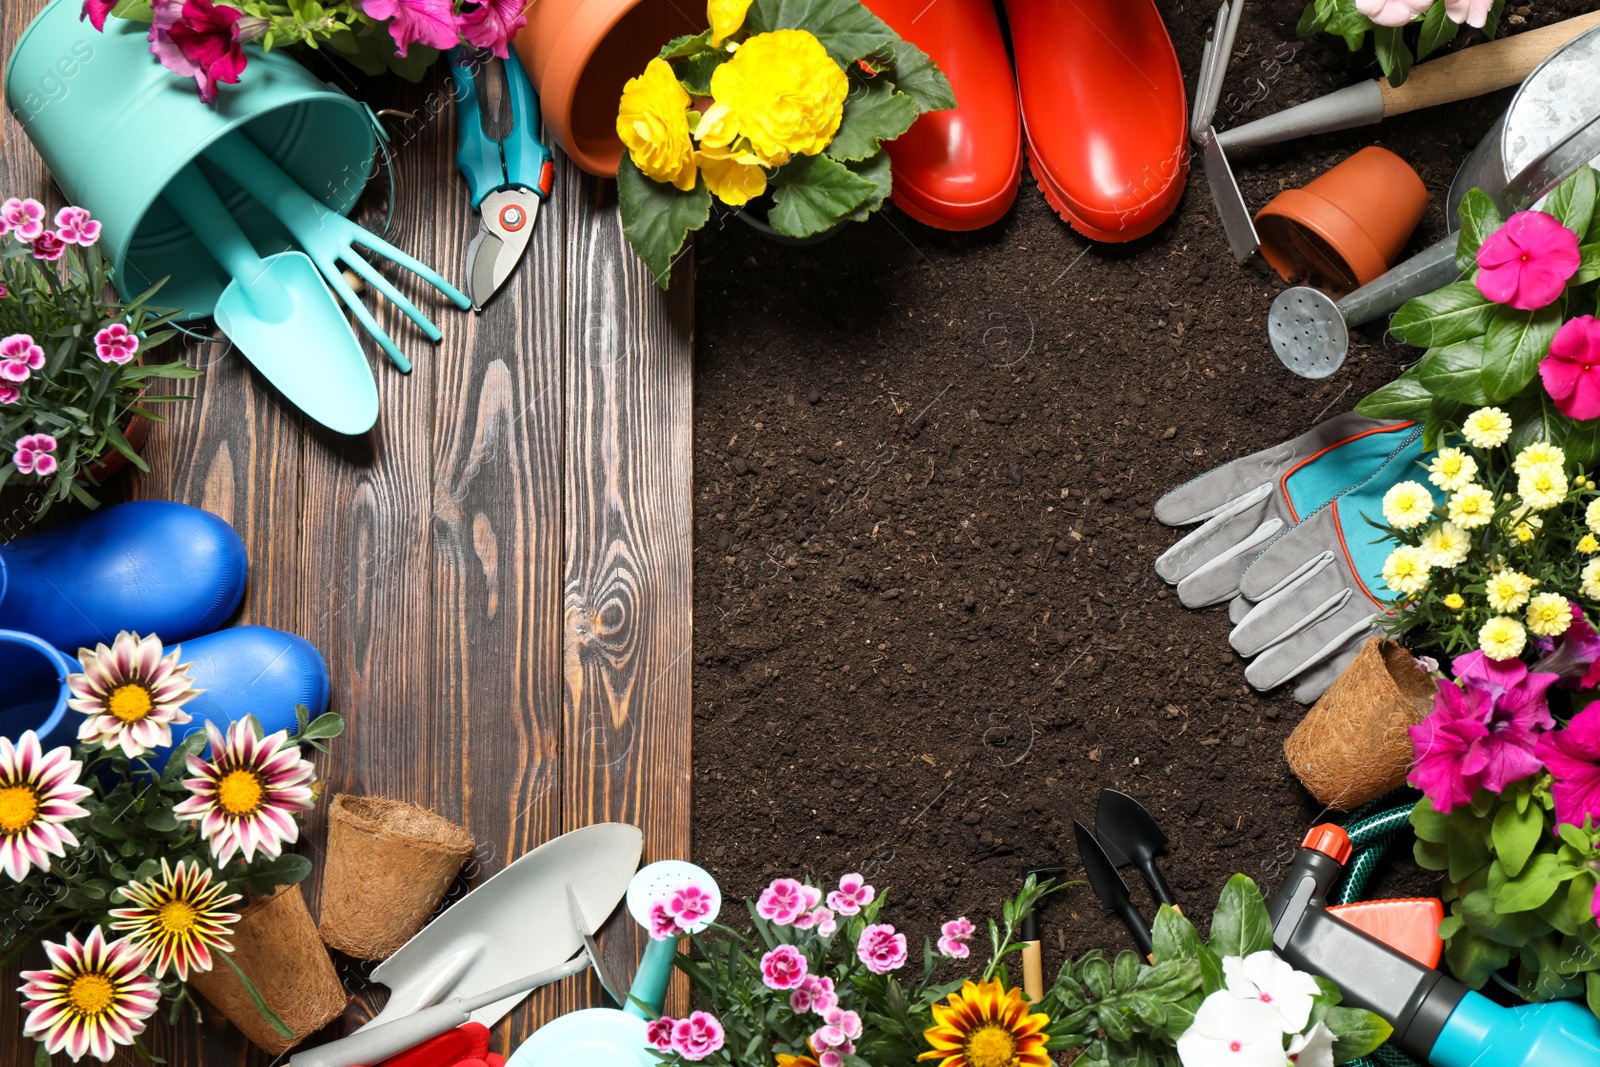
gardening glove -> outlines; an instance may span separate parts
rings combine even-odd
[[[1395,542],[1368,524],[1363,515],[1381,519],[1383,495],[1395,484],[1415,476],[1415,465],[1424,458],[1421,428],[1413,425],[1398,435],[1384,435],[1392,451],[1370,478],[1342,493],[1271,543],[1252,561],[1240,580],[1240,594],[1254,605],[1230,633],[1230,644],[1242,655],[1255,657],[1246,670],[1246,679],[1263,691],[1297,678],[1296,698],[1309,703],[1332,683],[1369,635],[1377,632],[1376,620],[1390,608],[1382,568]]]
[[[1412,424],[1366,418],[1351,412],[1330,419],[1289,441],[1216,468],[1165,494],[1153,509],[1157,520],[1169,525],[1204,523],[1156,559],[1157,575],[1176,585],[1180,601],[1189,608],[1217,604],[1238,594],[1240,576],[1261,549],[1305,516],[1312,514],[1341,492],[1364,481],[1385,461]]]

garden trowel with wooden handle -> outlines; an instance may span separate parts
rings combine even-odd
[[[1178,902],[1155,860],[1155,856],[1167,847],[1167,838],[1151,814],[1132,797],[1113,789],[1103,789],[1098,803],[1095,832],[1109,859],[1118,867],[1135,866],[1144,878],[1157,902],[1177,907]]]

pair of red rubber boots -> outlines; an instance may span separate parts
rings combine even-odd
[[[1019,183],[1025,136],[1030,169],[1052,207],[1078,232],[1098,241],[1127,241],[1149,233],[1173,212],[1184,186],[1188,163],[1185,92],[1176,54],[1152,0],[1003,0],[1016,63],[1013,74],[993,0],[863,0],[900,35],[928,53],[951,81],[958,107],[921,116],[907,133],[889,145],[896,205],[917,220],[947,230],[973,230],[1000,220],[1014,201]]]

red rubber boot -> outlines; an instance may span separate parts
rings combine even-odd
[[[1004,0],[1015,58],[1030,169],[1050,204],[1077,231],[1097,241],[1123,242],[1148,234],[1174,211],[1187,178],[1186,94],[1174,48],[1152,0]]]
[[[864,0],[867,6],[904,38],[928,53],[950,81],[958,105],[954,109],[923,114],[905,135],[887,145],[893,171],[893,201],[907,214],[928,225],[945,230],[973,230],[1001,220],[1015,200],[1021,172],[1021,122],[1015,82],[992,0]]]

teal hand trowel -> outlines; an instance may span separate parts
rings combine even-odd
[[[261,258],[206,178],[192,163],[177,173],[163,192],[165,199],[232,279],[215,305],[214,318],[220,328],[271,384],[311,418],[342,434],[362,434],[376,424],[379,402],[374,378],[356,337],[312,261],[304,253],[292,251]]]

